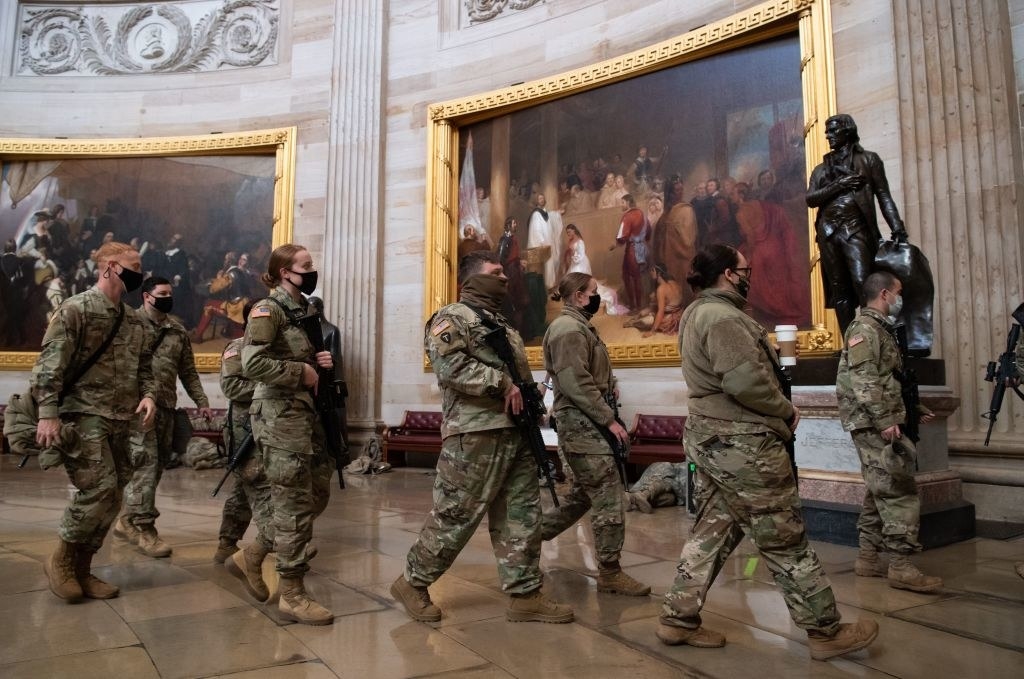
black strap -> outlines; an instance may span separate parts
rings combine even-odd
[[[102,344],[80,367],[72,377],[64,382],[64,385],[58,397],[58,405],[62,404],[64,399],[73,387],[95,364],[106,351],[109,347],[118,332],[123,320],[125,313],[125,304],[119,303],[119,314],[111,331]]]
[[[279,300],[273,297],[268,297],[266,299],[276,304],[285,314],[290,324],[297,327],[301,326],[301,319],[307,316],[306,312],[300,309],[289,309]]]
[[[156,338],[151,347],[150,353],[154,354],[168,333],[169,329],[170,328],[164,327],[160,329],[160,330]]]

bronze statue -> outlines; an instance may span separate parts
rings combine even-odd
[[[907,243],[907,233],[889,189],[883,164],[878,155],[860,147],[856,123],[850,115],[840,113],[825,120],[825,135],[831,149],[811,174],[806,199],[807,206],[818,209],[815,221],[816,240],[819,247],[826,306],[834,309],[843,334],[854,318],[861,299],[862,283],[873,270],[888,270],[900,277],[906,291],[914,290],[915,294],[906,296],[904,309],[898,320],[906,323],[909,347],[914,355],[929,355],[932,338],[931,312],[934,287],[927,261],[917,248]],[[882,241],[875,210],[876,198],[883,217],[891,230],[892,240],[878,253]]]

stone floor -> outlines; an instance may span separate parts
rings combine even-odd
[[[749,545],[743,545],[727,564],[706,605],[705,624],[727,634],[728,647],[717,650],[662,646],[654,636],[659,597],[634,599],[596,593],[592,537],[586,520],[543,548],[547,591],[576,608],[576,624],[507,623],[486,530],[479,530],[448,573],[431,590],[446,616],[435,626],[411,622],[389,597],[388,585],[399,573],[429,504],[431,471],[402,468],[384,476],[348,478],[348,490],[334,492],[329,508],[316,524],[318,552],[307,586],[337,616],[332,627],[280,624],[272,606],[253,604],[235,579],[212,561],[221,505],[208,495],[218,477],[217,471],[170,470],[158,495],[160,534],[175,547],[171,559],[151,560],[112,536],[97,557],[98,574],[123,588],[119,598],[67,606],[48,592],[40,561],[54,548],[56,525],[70,491],[63,473],[15,469],[11,455],[0,458],[0,677],[20,677],[282,677],[487,677],[774,677],[1024,677],[1024,581],[1013,572],[1013,563],[1024,559],[1024,540],[974,540],[923,554],[918,563],[946,579],[947,590],[937,597],[890,590],[882,580],[856,578],[852,573],[853,549],[815,544],[830,575],[844,616],[878,619],[882,632],[872,648],[823,664],[809,660],[804,636],[790,621],[781,598]],[[629,514],[624,567],[662,593],[669,587],[688,522],[684,512],[673,507],[647,515]]]

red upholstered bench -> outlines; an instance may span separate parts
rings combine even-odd
[[[207,421],[199,415],[199,408],[184,408],[186,414],[192,424],[192,436],[203,438],[216,445],[219,453],[223,455],[227,454],[223,433],[221,427],[225,421],[228,409],[218,408],[212,408],[213,418]]]
[[[442,413],[438,411],[416,411],[406,410],[400,425],[386,428],[382,436],[382,459],[394,465],[405,463],[405,452],[422,452],[440,455],[442,442],[441,433]],[[395,453],[399,453],[398,458],[393,459]]]
[[[646,465],[656,462],[684,462],[686,458],[682,442],[683,429],[686,416],[637,414],[629,432],[631,447],[628,462],[635,464]]]

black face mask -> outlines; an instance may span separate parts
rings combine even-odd
[[[173,307],[173,297],[153,297],[153,307],[158,311],[165,314],[169,313]]]
[[[300,285],[297,286],[301,293],[308,295],[315,291],[318,283],[318,271],[301,272],[297,272],[289,269],[289,272],[300,275],[302,280]]]
[[[589,296],[588,303],[582,307],[583,311],[591,315],[595,314],[599,309],[601,301],[600,295],[596,293]]]
[[[144,278],[144,274],[122,266],[121,270],[118,274],[118,276],[124,284],[126,291],[130,293],[137,289],[142,285]]]
[[[736,284],[737,291],[745,300],[748,296],[750,288],[750,284],[749,279],[741,276]]]

